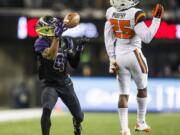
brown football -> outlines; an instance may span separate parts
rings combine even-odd
[[[78,13],[74,12],[67,14],[64,18],[64,23],[67,28],[70,28],[74,27],[80,23],[80,15]]]

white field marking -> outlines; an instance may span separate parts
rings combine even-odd
[[[42,113],[42,109],[38,109],[40,108],[36,109],[24,109],[8,110],[0,110],[0,122],[13,121],[15,121],[26,120],[34,118],[40,118]],[[60,112],[58,111],[53,111],[52,116],[60,115],[64,115],[64,114],[61,110]]]

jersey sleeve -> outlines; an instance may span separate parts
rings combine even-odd
[[[153,38],[157,32],[160,25],[161,19],[157,18],[153,18],[152,23],[150,26],[151,27],[147,27],[145,23],[146,22],[141,22],[136,25],[134,29],[136,34],[139,36],[144,43],[150,43]]]
[[[110,59],[114,59],[115,57],[115,45],[114,45],[116,40],[113,29],[112,28],[111,24],[108,20],[105,24],[104,33],[104,37],[106,49],[108,55]]]
[[[106,14],[106,19],[109,20],[111,18],[112,14],[115,9],[112,7],[111,7],[107,9]]]
[[[105,16],[108,21],[109,15],[109,9],[107,9],[106,14]]]
[[[136,25],[141,22],[145,21],[146,17],[146,15],[144,11],[140,10],[136,12],[135,17],[135,25]]]
[[[43,38],[38,38],[35,42],[34,46],[35,52],[36,52],[40,53],[44,51],[44,49],[48,48],[49,46],[49,44],[47,40]]]

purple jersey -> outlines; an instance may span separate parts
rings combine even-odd
[[[78,64],[80,59],[80,53],[78,52],[71,52],[71,53],[64,47],[62,46],[71,46],[68,44],[73,44],[73,43],[72,39],[62,38],[61,39],[61,46],[64,48],[59,49],[56,57],[54,60],[50,60],[43,58],[41,53],[45,50],[43,49],[49,48],[51,44],[51,40],[50,40],[46,38],[40,37],[35,42],[34,47],[36,54],[37,54],[40,65],[39,70],[39,75],[40,79],[44,79],[48,82],[50,82],[54,83],[67,77],[67,72],[66,67],[67,69],[67,64],[68,62],[71,66],[72,67],[76,68]]]

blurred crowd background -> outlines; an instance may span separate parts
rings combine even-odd
[[[57,8],[61,9],[62,7],[67,8],[75,9],[77,10],[81,10],[87,8],[92,8],[107,9],[105,8],[109,7],[109,0],[1,0],[0,4],[2,8],[3,7],[16,7],[33,8]],[[159,0],[145,1],[139,0],[141,1],[140,5],[148,9],[150,8],[150,6],[154,5],[155,2],[158,2],[163,3],[164,6],[169,9],[177,9],[180,2],[177,0],[170,0],[172,1],[164,0]]]
[[[105,20],[105,14],[106,10],[110,5],[108,0],[0,0],[0,71],[0,107],[9,105],[12,107],[26,107],[39,105],[39,95],[40,91],[36,90],[40,88],[37,74],[37,63],[33,47],[36,37],[28,37],[24,39],[19,39],[17,35],[18,21],[19,17],[24,16],[28,18],[28,19],[37,18],[43,15],[57,15],[62,16],[68,12],[73,11],[79,12],[82,17],[80,21],[87,23],[92,23],[97,27],[98,37],[92,39],[85,49],[81,59],[81,64],[77,70],[69,69],[72,76],[106,77],[113,76],[108,74],[109,63],[105,48],[103,37],[103,32]],[[150,45],[143,45],[143,52],[147,59],[149,68],[149,77],[166,78],[180,78],[180,39],[175,38],[173,39],[165,39],[154,39]],[[165,6],[165,11],[166,11],[164,19],[168,24],[180,24],[180,0],[158,0],[160,2]],[[140,2],[139,6],[147,12],[147,18],[151,19],[151,9],[155,6],[156,0],[150,1],[145,0]]]

